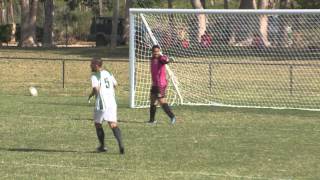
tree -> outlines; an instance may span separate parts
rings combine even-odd
[[[21,37],[19,44],[22,47],[27,46],[27,42],[29,34],[29,16],[29,8],[30,8],[29,4],[29,0],[20,0],[21,6],[21,31],[20,29]]]
[[[16,24],[14,18],[13,2],[13,0],[8,0],[7,11],[7,23],[12,25],[11,40],[13,42],[15,42],[15,36],[16,28]]]
[[[99,16],[102,17],[103,15],[103,0],[99,0]]]
[[[257,28],[254,24],[247,22],[249,21],[244,19],[239,21],[241,21],[241,26],[245,28],[247,29],[243,32],[236,32],[242,34],[241,41],[244,41],[244,43],[248,43],[252,42],[253,45],[262,46],[260,45],[269,46],[270,44],[268,40],[268,16],[266,15],[260,15],[259,17],[259,21],[256,23],[259,23],[259,32],[252,31],[252,30]],[[257,9],[257,5],[256,0],[241,0],[240,3],[240,9]],[[266,9],[268,8],[268,4],[271,0],[259,0],[258,4],[258,8],[261,9]]]
[[[115,48],[117,45],[118,28],[119,16],[119,1],[117,0],[113,0],[113,12],[112,27],[111,44],[111,48]]]
[[[224,0],[224,9],[228,9],[229,8],[228,5],[228,0]]]
[[[291,4],[291,0],[280,0],[280,9],[287,9]]]
[[[3,2],[4,1],[0,0],[0,24],[3,24]]]
[[[168,8],[173,8],[173,0],[168,0]]]
[[[53,45],[53,23],[54,9],[54,5],[53,0],[44,0],[44,6],[45,16],[44,25],[43,30],[44,28],[43,39],[43,46],[46,47],[52,47]]]
[[[80,1],[78,0],[63,0],[67,2],[67,5],[71,11],[75,10],[79,5]]]
[[[268,40],[268,16],[266,15],[261,15],[260,18],[260,32],[263,43],[266,46],[270,46],[270,42]],[[258,5],[259,9],[266,9],[268,8],[268,4],[267,0],[260,0]]]
[[[32,37],[35,44],[36,41],[36,22],[37,14],[38,4],[38,0],[31,0],[30,12],[29,19],[29,23],[31,31],[30,30],[30,34]]]
[[[124,29],[123,42],[125,42],[125,44],[128,44],[129,38],[129,29],[130,31],[129,26],[129,8],[132,7],[132,0],[126,0],[125,7],[125,14]]]
[[[199,14],[197,15],[198,19],[198,42],[201,42],[201,38],[203,34],[204,36],[206,29],[206,18],[205,14]],[[198,9],[204,9],[205,5],[205,1],[203,0],[199,1],[201,0],[191,0],[191,5],[192,3],[193,8]]]
[[[20,41],[19,46],[24,47],[31,47],[36,46],[36,42],[35,44],[36,38],[36,18],[37,10],[38,0],[20,0],[21,8],[21,37]]]
[[[238,8],[243,9],[257,9],[256,0],[241,0],[240,3],[240,7]]]
[[[15,22],[14,19],[13,5],[13,1],[11,0],[7,0],[7,23],[10,24],[14,23]]]
[[[297,4],[298,4],[299,8],[304,9],[319,9],[320,7],[320,1],[318,0],[296,0]]]

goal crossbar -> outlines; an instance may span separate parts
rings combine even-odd
[[[130,8],[129,12],[132,13],[147,13],[168,14],[199,14],[197,13],[206,14],[272,14],[282,15],[289,14],[316,14],[320,13],[320,9],[146,9],[134,8]]]

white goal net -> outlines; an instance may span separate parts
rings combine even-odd
[[[167,55],[174,61],[167,66],[169,85],[167,92],[167,98],[170,104],[195,105],[274,108],[320,110],[320,10],[197,10],[167,9],[130,9],[130,20],[131,35],[130,44],[130,107],[148,107],[151,84],[150,66],[151,48],[154,44],[160,45],[162,53]]]

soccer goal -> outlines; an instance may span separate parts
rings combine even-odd
[[[148,107],[151,83],[150,67],[151,47],[155,44],[160,45],[163,54],[168,55],[173,62],[167,66],[169,85],[167,92],[167,99],[170,104],[185,105],[205,105],[239,107],[320,110],[320,10],[209,10],[179,9],[130,9],[130,107]]]

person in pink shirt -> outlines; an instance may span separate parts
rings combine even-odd
[[[171,124],[174,124],[176,121],[175,115],[172,112],[167,102],[166,101],[165,94],[168,83],[167,79],[166,78],[166,69],[165,65],[169,63],[169,59],[167,56],[163,55],[160,54],[160,48],[157,44],[152,47],[152,54],[150,67],[152,79],[152,87],[150,93],[150,118],[148,122],[149,123],[156,123],[155,117],[157,105],[157,103],[159,103],[165,112],[170,118]]]

